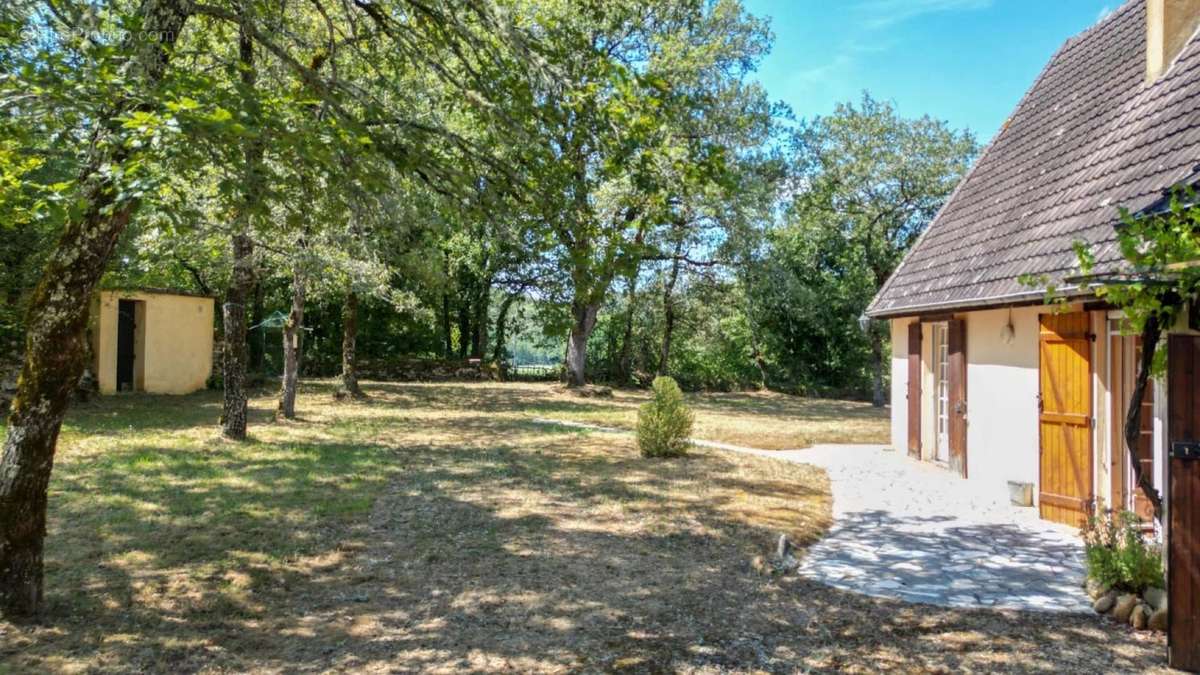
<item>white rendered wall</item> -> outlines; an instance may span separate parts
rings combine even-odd
[[[1011,343],[1005,343],[1002,334],[1010,315],[1008,309],[973,312],[961,316],[966,319],[968,372],[967,379],[967,451],[969,480],[1004,490],[1008,481],[1034,483],[1036,492],[1039,469],[1039,449],[1037,396],[1039,388],[1038,337],[1038,314],[1046,308],[1024,307],[1010,310],[1015,334]]]
[[[907,417],[908,403],[907,398],[908,376],[907,355],[908,329],[911,319],[895,319],[890,321],[892,350],[891,357],[891,445],[894,450],[902,453],[907,451]]]

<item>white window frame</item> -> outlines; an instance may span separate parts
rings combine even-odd
[[[949,457],[949,349],[948,341],[949,335],[949,322],[931,323],[932,343],[931,357],[933,374],[934,430],[934,446],[931,460],[940,463],[948,463]]]

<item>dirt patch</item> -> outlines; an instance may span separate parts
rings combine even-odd
[[[613,398],[613,391],[612,387],[593,385],[588,384],[581,386],[560,386],[553,389],[555,393],[565,394],[581,398],[596,398],[609,399]]]

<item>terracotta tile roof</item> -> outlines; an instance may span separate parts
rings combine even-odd
[[[878,318],[945,309],[1003,304],[1042,297],[1044,292],[1019,283],[1025,273],[1059,280],[1080,273],[1073,243],[1085,242],[1095,254],[1100,272],[1120,265],[1114,230],[1121,206],[1137,211],[1156,203],[1168,188],[1196,174],[1200,157],[1200,39],[1193,37],[1171,69],[1153,84],[1145,83],[1145,0],[1132,0],[1097,25],[1067,41],[1053,57],[1005,125],[874,300],[867,313]]]

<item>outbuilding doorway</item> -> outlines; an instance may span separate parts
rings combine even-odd
[[[142,374],[141,361],[141,348],[144,344],[144,302],[132,300],[122,299],[118,304],[116,367],[116,391],[136,391],[141,389]]]

